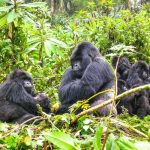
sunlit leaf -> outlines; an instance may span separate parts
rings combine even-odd
[[[27,51],[27,53],[30,53],[32,51],[37,50],[37,48],[40,43],[41,42],[37,42],[37,43],[30,44],[30,46],[28,46]]]
[[[33,2],[35,3],[22,4],[18,5],[20,6],[27,7],[43,7],[47,4],[43,2]]]
[[[68,48],[66,44],[63,42],[53,38],[49,38],[50,41],[54,44],[63,48]]]
[[[3,6],[5,7],[0,7],[0,12],[7,12],[12,8],[14,7],[12,6]]]
[[[9,23],[10,23],[14,21],[18,16],[18,14],[13,10],[8,14],[7,21]]]
[[[9,15],[6,15],[0,18],[0,28],[2,28],[6,23],[7,25],[7,16]]]
[[[99,126],[96,131],[96,132],[93,143],[94,145],[94,150],[100,150],[101,148],[101,141],[102,131],[104,129],[100,126]]]
[[[54,131],[56,132],[50,132],[46,133],[48,132],[43,133],[44,136],[48,141],[52,143],[56,146],[62,149],[63,150],[80,150],[79,146],[76,146],[76,142],[74,141],[77,141],[70,136],[71,135],[58,131]]]
[[[46,40],[44,43],[44,45],[45,51],[48,56],[51,56],[51,54],[54,50],[55,48],[50,41]]]

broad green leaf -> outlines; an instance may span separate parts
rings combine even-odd
[[[54,51],[54,47],[50,41],[46,40],[44,43],[44,45],[45,51],[48,56],[51,56],[51,53]]]
[[[18,16],[18,14],[13,10],[8,14],[7,21],[9,23],[10,23],[14,21]]]
[[[123,150],[136,150],[138,149],[134,146],[134,142],[133,144],[129,139],[130,138],[124,137],[122,137],[117,140],[117,144],[118,144],[120,149]]]
[[[79,144],[78,146],[76,146],[76,142],[75,142],[76,140],[74,139],[69,135],[65,133],[58,131],[54,131],[52,132],[46,133],[48,132],[43,133],[43,134],[46,139],[47,140],[52,143],[56,146],[60,148],[62,150],[80,150]]]
[[[106,150],[111,150],[113,146],[113,144],[115,141],[115,136],[112,134],[110,134],[106,142]]]
[[[12,8],[14,7],[12,6],[3,6],[5,7],[0,7],[0,12],[7,12]]]
[[[94,150],[100,150],[101,148],[101,139],[103,127],[99,126],[96,131],[95,137],[94,138],[94,142],[93,140],[94,144],[93,142],[94,146]]]
[[[8,17],[7,13],[6,15],[1,18],[0,16],[0,28],[2,28],[6,23],[7,25],[7,15]]]
[[[49,38],[49,39],[52,43],[56,45],[64,48],[68,48],[66,44],[63,42],[53,38]]]
[[[43,7],[47,4],[43,2],[33,2],[35,3],[22,4],[18,5],[20,6],[25,7]]]
[[[30,53],[32,51],[37,50],[37,48],[40,43],[41,42],[36,42],[38,43],[29,44],[31,45],[27,48],[27,52],[25,53]]]

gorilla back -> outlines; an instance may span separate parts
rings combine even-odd
[[[95,46],[88,42],[82,42],[77,45],[77,46],[73,52],[71,58],[71,67],[68,68],[64,74],[62,80],[62,82],[59,89],[59,97],[61,102],[61,106],[58,111],[58,113],[63,113],[68,112],[68,107],[70,106],[79,100],[84,100],[97,93],[104,90],[113,88],[114,84],[114,77],[113,72],[109,64],[105,60],[99,52],[97,48]],[[108,92],[97,97],[90,101],[90,106],[94,106],[103,102],[104,101],[109,99],[113,97],[113,93]],[[109,113],[110,107],[112,106],[111,104],[97,111],[101,115],[108,115]],[[117,113],[115,108],[114,107],[113,112],[115,114]]]

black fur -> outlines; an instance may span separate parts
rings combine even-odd
[[[128,76],[129,71],[131,67],[131,65],[128,59],[129,58],[123,57],[118,57],[116,56],[112,58],[112,64],[115,70],[116,68],[117,67],[117,77],[119,79],[126,80]],[[117,65],[117,61],[118,63],[118,67]]]
[[[145,63],[147,62],[142,61],[138,61],[134,63],[131,68],[129,72],[128,79],[127,77],[127,82],[126,82],[128,87],[131,89],[135,87],[141,86],[142,85],[147,84],[147,83],[149,76],[149,66]],[[150,110],[149,97],[149,92],[148,90],[145,90],[135,93],[135,96],[133,101],[132,102],[133,114],[135,114],[139,116],[141,118],[142,118],[148,114],[150,114]]]
[[[63,113],[68,112],[68,107],[75,103],[79,100],[84,100],[97,93],[97,92],[102,91],[108,89],[112,89],[114,85],[114,76],[111,68],[107,61],[104,60],[104,59],[95,46],[88,42],[83,42],[78,44],[76,48],[74,50],[71,57],[71,67],[68,68],[64,74],[62,80],[62,82],[59,89],[59,96],[61,103],[61,107],[59,108],[58,113]],[[90,102],[91,106],[94,106],[101,103],[103,101],[113,97],[113,94],[110,92],[101,95],[95,98],[91,101]],[[111,104],[107,106],[103,109],[97,111],[103,115],[108,115],[111,105]],[[116,113],[116,109],[114,107],[113,111],[115,115]]]
[[[44,111],[48,112],[50,111],[49,98],[46,96],[41,98],[41,97],[37,95],[38,96],[34,97],[34,91],[32,83],[32,77],[26,72],[22,70],[18,69],[17,69],[11,73],[4,82],[0,86],[0,119],[1,121],[10,122],[14,122],[21,123],[28,119],[33,117],[36,115],[38,115],[37,104],[41,104],[41,106],[44,104],[46,104],[46,110],[44,106]],[[25,81],[27,81],[32,84],[29,84],[25,86]]]

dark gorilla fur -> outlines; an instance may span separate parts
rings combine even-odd
[[[129,58],[123,57],[118,57],[116,56],[112,58],[112,64],[114,69],[116,69],[116,66],[117,68],[117,78],[120,79],[126,80],[128,76],[129,71],[131,67],[131,65],[128,59]],[[117,67],[117,62],[118,62],[118,66]]]
[[[0,86],[0,120],[4,122],[14,122],[21,123],[37,115],[38,115],[37,104],[40,104],[43,109],[43,111],[48,112],[46,113],[50,112],[50,108],[49,99],[45,94],[42,93],[38,94],[35,98],[34,93],[34,91],[32,81],[32,77],[26,72],[20,69],[17,69],[11,73],[4,82]]]
[[[59,97],[61,102],[61,106],[58,111],[57,113],[64,113],[68,112],[68,107],[75,103],[79,100],[84,100],[95,94],[100,91],[102,91],[108,89],[112,89],[114,85],[114,76],[112,70],[110,66],[104,59],[95,46],[88,42],[80,42],[74,50],[72,54],[70,62],[71,62],[71,67],[68,68],[64,74],[62,80],[62,82],[59,89]],[[97,97],[90,101],[90,105],[93,106],[97,105],[113,97],[113,93],[112,92],[108,92]],[[112,104],[110,104],[103,108],[104,109],[99,109],[97,112],[101,115],[108,115]],[[116,116],[117,113],[115,108],[113,108],[113,112]]]
[[[127,82],[126,82],[128,87],[131,89],[142,85],[147,84],[147,83],[149,76],[149,66],[145,63],[147,62],[142,61],[138,61],[134,63],[131,68],[129,72],[128,79],[127,77]],[[144,91],[136,92],[133,100],[132,101],[133,114],[135,114],[139,116],[141,118],[142,118],[148,114],[150,114],[150,110],[149,97],[149,91],[147,90],[142,90]]]
[[[133,112],[133,105],[132,107],[133,103],[133,102],[135,95],[133,92],[132,94],[131,94],[127,96],[126,96],[117,102],[117,110],[118,114],[122,113],[122,109],[123,107],[127,109],[129,114],[131,114],[132,116]],[[117,81],[117,91],[118,95],[124,93],[122,92],[126,92],[128,89],[125,81],[120,79]]]

